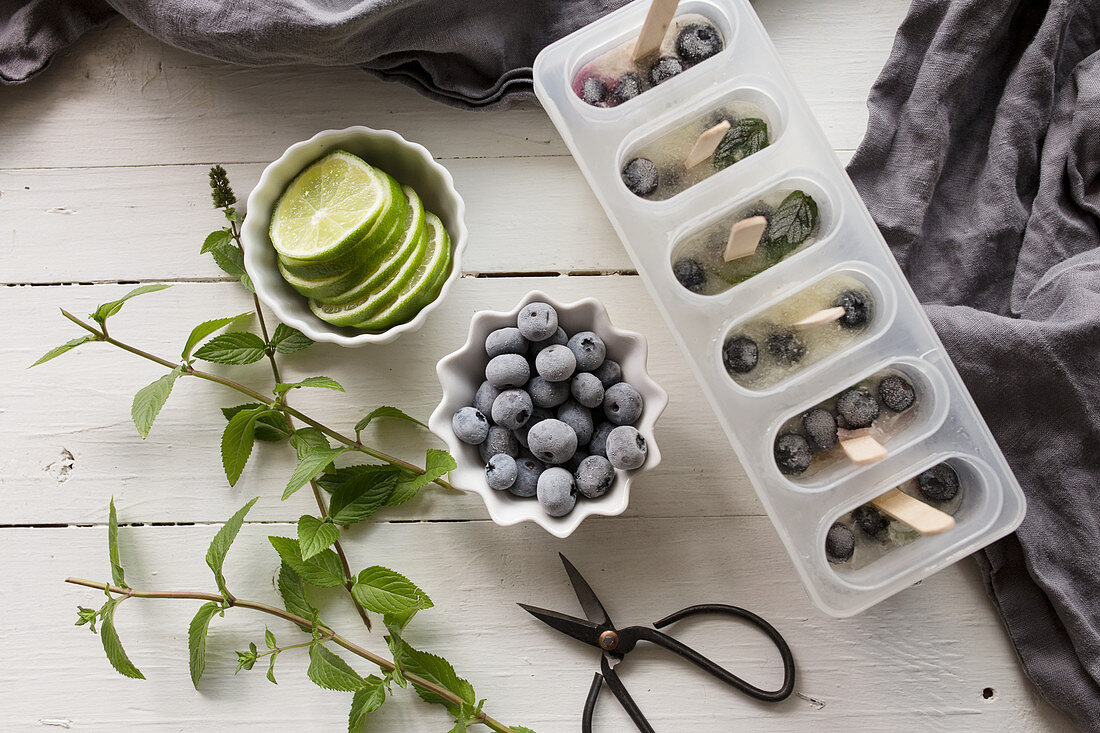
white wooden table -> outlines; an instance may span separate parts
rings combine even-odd
[[[282,659],[277,689],[258,670],[233,677],[234,649],[262,639],[264,618],[239,610],[212,624],[206,677],[196,692],[188,679],[186,628],[196,602],[133,601],[118,611],[121,637],[148,681],[124,680],[108,667],[97,639],[74,625],[76,604],[98,605],[97,593],[61,583],[69,574],[107,580],[106,509],[113,494],[124,524],[120,541],[130,583],[150,588],[214,589],[202,556],[222,521],[253,495],[262,496],[230,555],[228,577],[238,594],[278,602],[270,580],[278,564],[265,535],[294,533],[296,517],[312,509],[308,492],[278,500],[293,463],[284,446],[263,446],[237,488],[228,488],[218,461],[219,407],[242,401],[212,384],[181,380],[146,442],[139,439],[128,415],[132,394],[159,374],[156,366],[97,343],[28,372],[23,368],[47,349],[77,335],[57,307],[83,314],[140,282],[175,282],[175,287],[130,303],[112,322],[112,332],[157,353],[173,354],[195,322],[249,309],[246,294],[197,252],[204,234],[219,224],[205,186],[208,165],[224,162],[242,199],[268,160],[320,129],[359,124],[392,129],[425,145],[452,171],[469,208],[470,244],[461,281],[422,331],[391,346],[350,351],[324,345],[283,361],[287,373],[331,375],[347,386],[351,399],[296,394],[297,402],[346,427],[372,406],[389,403],[426,417],[439,397],[433,363],[462,342],[469,317],[477,308],[508,308],[528,289],[603,299],[617,324],[649,335],[651,371],[672,396],[657,432],[665,462],[637,485],[625,516],[589,520],[566,542],[529,525],[501,529],[490,522],[478,498],[430,490],[346,539],[353,567],[384,563],[413,577],[437,603],[408,630],[411,642],[446,655],[474,684],[492,716],[546,733],[575,730],[597,656],[526,617],[515,600],[569,610],[574,602],[555,553],[563,550],[585,571],[620,623],[648,622],[689,602],[731,602],[756,610],[783,631],[798,657],[797,695],[775,707],[760,706],[657,654],[639,653],[624,675],[658,731],[799,730],[1048,730],[1068,727],[1026,681],[972,561],[961,562],[854,619],[834,621],[813,608],[720,429],[613,232],[546,116],[535,104],[492,114],[456,112],[355,70],[290,67],[246,70],[179,52],[120,21],[83,39],[33,83],[0,90],[0,305],[5,325],[0,351],[0,496],[3,500],[0,552],[5,602],[0,634],[0,730],[25,731],[52,726],[88,731],[220,731],[241,723],[253,730],[342,730],[350,696],[319,690],[305,679],[302,659]],[[866,93],[887,56],[905,0],[758,0],[756,8],[840,156],[846,160],[864,132]],[[775,660],[754,633],[705,621],[686,628],[688,639],[761,684],[776,682]],[[377,713],[372,730],[448,730],[446,714],[403,693]],[[392,425],[382,443],[414,460],[431,441]],[[609,697],[599,705],[598,731],[630,731],[629,721]],[[332,623],[358,634],[353,613],[334,597]],[[363,644],[384,649],[377,631]],[[263,381],[262,364],[243,374]]]

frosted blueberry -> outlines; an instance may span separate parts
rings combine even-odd
[[[682,59],[690,64],[696,64],[720,52],[723,47],[722,39],[717,29],[711,24],[698,23],[688,25],[681,30],[676,40],[676,49]]]
[[[531,354],[536,354],[548,346],[555,345],[566,345],[569,340],[563,328],[559,327],[549,338],[539,341],[531,342]]]
[[[628,162],[621,172],[622,178],[628,189],[637,196],[644,197],[650,195],[658,188],[658,168],[654,162],[646,158],[635,158]]]
[[[530,368],[526,359],[518,354],[502,354],[491,359],[486,366],[485,373],[487,381],[494,386],[501,388],[514,387],[521,387],[527,382],[530,376]]]
[[[857,328],[866,324],[871,318],[872,305],[869,297],[865,294],[855,290],[849,290],[840,294],[834,301],[833,306],[845,308],[845,315],[839,319],[839,324],[846,328]]]
[[[490,427],[486,416],[474,407],[463,407],[454,413],[452,420],[452,428],[456,436],[463,442],[474,445],[478,445],[485,441],[488,435]]]
[[[585,458],[575,470],[575,481],[578,491],[586,498],[595,499],[605,494],[612,484],[615,476],[613,467],[605,457],[596,455]]]
[[[723,362],[728,372],[741,374],[751,372],[757,365],[759,357],[759,350],[756,342],[747,337],[742,336],[728,339],[723,346]]]
[[[510,429],[518,429],[527,423],[531,416],[533,407],[530,395],[522,389],[510,389],[501,393],[493,404],[492,417],[494,423]]]
[[[862,387],[855,387],[844,391],[837,397],[836,406],[837,411],[844,421],[844,427],[851,429],[867,427],[877,418],[880,412],[878,402],[869,391]]]
[[[549,464],[560,464],[566,462],[575,452],[578,445],[577,434],[569,425],[559,419],[547,419],[532,427],[527,436],[529,448],[536,458]]]
[[[825,545],[825,552],[829,562],[835,564],[847,562],[852,557],[855,547],[855,536],[850,528],[838,522],[833,524],[827,534]]]
[[[626,425],[617,427],[610,432],[606,440],[606,449],[607,459],[614,468],[626,470],[632,470],[638,468],[645,462],[647,451],[647,445],[645,440],[635,428]]]
[[[662,56],[654,63],[649,70],[649,79],[655,86],[679,74],[685,69],[680,59],[673,56]]]
[[[868,536],[874,538],[882,538],[889,526],[889,520],[884,514],[871,504],[865,504],[853,510],[852,517],[855,521],[862,532]]]
[[[591,105],[599,105],[606,101],[608,94],[607,85],[600,79],[593,76],[584,80],[582,87],[581,95],[584,101]]]
[[[576,434],[578,445],[585,445],[590,441],[594,428],[594,424],[591,411],[573,400],[569,400],[557,409],[557,418],[571,427]]]
[[[643,401],[641,396],[635,388],[627,383],[621,382],[612,386],[606,390],[603,405],[604,412],[609,421],[618,425],[632,425],[641,417],[643,409]]]
[[[528,341],[523,337],[518,328],[507,327],[495,330],[488,335],[485,344],[485,350],[489,358],[508,353],[524,355],[528,352]]]
[[[827,450],[835,446],[838,440],[836,419],[832,412],[824,408],[818,407],[810,410],[802,416],[802,424],[811,445],[815,450]]]
[[[622,381],[622,371],[619,363],[610,359],[607,359],[596,369],[592,372],[600,381],[605,390],[618,382]]]
[[[806,350],[805,343],[792,332],[777,332],[767,336],[766,347],[769,353],[780,363],[788,366],[798,363],[805,356]]]
[[[567,381],[557,382],[551,382],[540,376],[535,376],[528,383],[526,388],[530,395],[533,403],[536,407],[552,408],[564,403],[569,397],[571,384]]]
[[[794,433],[787,433],[777,437],[773,451],[777,465],[782,473],[786,475],[798,475],[804,473],[809,467],[813,457],[813,452],[808,442],[804,436]]]
[[[585,447],[578,447],[578,448],[571,458],[561,465],[574,474],[579,466],[589,455]]]
[[[517,461],[517,476],[515,482],[507,489],[513,494],[520,497],[531,497],[536,495],[538,480],[545,468],[542,463],[534,459],[525,457]]]
[[[960,485],[959,477],[952,467],[945,463],[941,463],[921,473],[918,478],[918,486],[919,492],[924,498],[934,501],[948,501],[957,495]]]
[[[641,77],[636,74],[631,72],[627,72],[618,79],[613,95],[615,102],[620,104],[633,98],[645,91],[645,86]]]
[[[916,397],[913,385],[907,380],[900,376],[890,375],[881,380],[877,389],[879,399],[885,407],[894,412],[903,412],[913,405]]]
[[[692,258],[683,258],[673,263],[673,273],[679,283],[689,291],[697,293],[702,292],[705,287],[707,279],[707,272],[700,262]]]
[[[486,440],[479,445],[479,451],[483,461],[487,463],[492,456],[503,453],[514,457],[518,454],[519,446],[513,434],[506,428],[494,425],[490,427]]]
[[[602,365],[606,355],[606,347],[600,336],[590,331],[584,331],[576,334],[570,338],[567,345],[574,356],[576,361],[576,371],[589,372]]]
[[[541,350],[536,357],[536,369],[539,375],[551,382],[562,382],[568,380],[576,370],[577,364],[576,358],[568,346],[552,345]]]
[[[539,502],[550,516],[559,517],[568,514],[573,508],[576,502],[576,488],[572,474],[564,468],[558,467],[552,467],[545,470],[539,477],[537,483],[537,497]]]
[[[502,390],[485,380],[478,389],[474,398],[474,407],[487,416],[491,415],[493,403]]]
[[[541,341],[554,336],[558,328],[558,317],[554,308],[548,304],[541,302],[533,302],[525,306],[520,310],[517,322],[518,329],[528,341]]]
[[[591,455],[598,455],[606,457],[606,440],[611,431],[617,426],[613,423],[609,422],[603,422],[595,427],[593,433],[592,437],[586,447]]]
[[[549,409],[539,407],[535,407],[532,412],[531,416],[527,423],[512,431],[521,446],[528,448],[527,436],[531,428],[540,421],[554,417],[553,414]]]
[[[518,475],[518,467],[515,459],[504,452],[491,457],[486,465],[486,476],[489,487],[495,490],[506,490],[514,484]]]
[[[574,375],[570,384],[570,392],[577,403],[587,408],[594,408],[600,406],[604,398],[605,390],[601,381],[594,373],[581,372]]]

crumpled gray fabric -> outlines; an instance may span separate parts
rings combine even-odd
[[[848,170],[945,344],[1028,497],[1028,513],[1017,533],[977,554],[988,588],[1028,674],[1046,698],[1085,730],[1100,731],[1100,0],[915,0],[898,33],[890,59],[870,94],[868,131]]]
[[[493,107],[521,98],[533,98],[532,65],[539,49],[628,1],[622,0],[249,0],[242,2],[211,0],[0,0],[0,82],[23,82],[43,69],[53,55],[89,29],[112,17],[116,11],[157,38],[176,47],[229,62],[253,66],[289,63],[308,63],[330,66],[356,65],[376,75],[405,83],[430,97],[455,106],[471,108]]]

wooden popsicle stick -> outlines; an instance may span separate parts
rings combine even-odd
[[[821,310],[794,323],[792,327],[796,329],[804,329],[818,326],[837,321],[845,315],[846,311],[844,307],[837,306]]]
[[[933,535],[942,533],[954,527],[956,522],[951,515],[922,502],[901,491],[896,487],[869,502],[874,506],[895,519],[911,527],[923,535]]]
[[[865,465],[885,459],[888,455],[885,447],[869,434],[867,434],[839,441],[840,445],[849,459],[858,465]]]
[[[728,120],[723,120],[702,133],[685,159],[685,167],[689,170],[710,157],[732,125]]]
[[[653,0],[634,47],[631,59],[636,62],[658,51],[675,13],[679,0]]]
[[[756,251],[762,236],[767,227],[767,219],[762,216],[754,216],[739,221],[732,226],[723,257],[726,262],[751,255]]]

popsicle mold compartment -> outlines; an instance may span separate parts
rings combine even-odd
[[[586,104],[572,88],[578,72],[599,55],[636,37],[649,8],[649,0],[637,0],[543,49],[534,63],[534,90],[600,202],[673,334],[815,604],[836,617],[855,614],[1014,530],[1023,517],[1026,502],[1016,480],[873,220],[791,79],[747,0],[685,0],[679,12],[704,14],[720,29],[725,46],[721,52],[618,106],[606,108]],[[723,362],[723,345],[733,332],[808,294],[818,285],[850,276],[872,296],[870,324],[851,339],[807,349],[798,366],[757,383],[733,378]],[[913,385],[916,404],[900,414],[883,441],[886,457],[868,440],[861,443],[877,461],[855,464],[849,458],[820,464],[800,475],[783,475],[775,463],[775,441],[784,425],[861,380],[892,374],[903,376]],[[922,537],[857,567],[831,567],[824,555],[824,538],[833,521],[944,459],[956,466],[965,491],[955,511],[957,526],[941,535]],[[769,146],[666,197],[641,198],[625,186],[621,170],[638,150],[690,122],[703,129],[711,114],[729,100],[755,105],[769,124]],[[779,252],[735,265],[747,237],[734,238],[719,264],[717,248],[728,241],[733,225],[751,215],[767,215],[796,191],[812,200],[818,217],[796,243],[786,242]],[[756,221],[737,230],[760,232],[756,250],[767,250],[768,232]],[[693,275],[676,264],[688,257],[700,260]],[[726,278],[712,277],[720,266]]]

